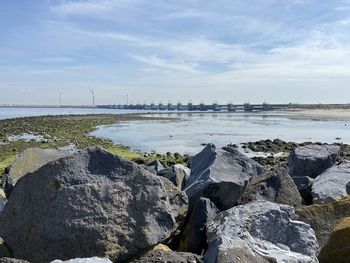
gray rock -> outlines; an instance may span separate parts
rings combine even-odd
[[[330,168],[316,178],[312,186],[312,192],[311,192],[313,199],[313,204],[322,204],[332,202],[347,196],[348,195],[347,191],[346,186],[350,181],[350,162],[345,162],[338,165],[334,166]]]
[[[313,181],[314,179],[311,178],[307,176],[296,176],[292,178],[300,194],[304,201],[307,205],[312,204],[312,198],[313,200],[311,193]]]
[[[160,250],[154,250],[149,252],[140,258],[133,261],[130,263],[202,263],[203,261],[202,257],[191,253],[181,252],[166,251]]]
[[[215,206],[209,199],[205,198],[201,198],[196,204],[186,226],[180,243],[179,250],[184,251],[191,252],[197,254],[202,254],[203,251],[207,244],[206,228],[206,224],[216,216],[219,211]]]
[[[222,236],[211,241],[210,246],[205,255],[205,262],[208,263],[264,263],[277,262],[268,260],[261,256],[253,252],[249,246],[241,238],[237,237],[228,237]]]
[[[158,172],[157,175],[167,178],[169,180],[176,186],[180,189],[183,189],[185,185],[186,181],[186,176],[188,179],[190,172],[189,168],[186,167],[182,165],[174,165],[170,168],[166,168]]]
[[[111,261],[107,258],[91,257],[93,258],[77,258],[64,261],[59,260],[55,260],[50,263],[112,263],[112,261]]]
[[[14,189],[8,202],[0,216],[0,233],[14,253],[14,257],[23,258],[36,263],[49,262],[56,259],[64,260],[73,258],[97,256],[110,258],[113,262],[120,262],[152,246],[168,239],[180,226],[175,220],[186,213],[186,195],[181,192],[166,179],[162,179],[133,163],[111,154],[101,149],[90,149],[48,164],[33,173],[28,174],[19,181]],[[170,191],[173,195],[169,196]]]
[[[190,168],[187,167],[181,164],[175,164],[174,166],[173,164],[173,169],[178,173],[183,173],[185,176],[185,180],[187,181],[189,179],[191,172]]]
[[[262,258],[268,261],[278,262],[299,263],[308,262],[306,263],[317,262],[318,244],[313,230],[307,224],[294,220],[295,216],[294,209],[290,206],[277,204],[265,201],[258,201],[245,205],[232,208],[219,214],[207,227],[209,246],[204,258],[206,262],[210,263],[215,262],[241,262],[237,258],[243,257],[248,262],[266,262]],[[237,259],[237,261],[230,261],[225,259],[224,255],[229,255],[231,259]]]
[[[0,214],[1,212],[5,206],[7,201],[7,198],[6,198],[4,190],[0,188]]]
[[[288,162],[289,170],[292,177],[297,176],[309,176],[307,177],[315,178],[329,168],[334,165],[339,155],[340,151],[340,147],[332,145],[306,145],[308,146],[299,147],[292,151],[289,157]]]
[[[72,152],[64,150],[46,149],[34,148],[29,148],[24,151],[11,165],[8,174],[5,175],[5,182],[4,189],[8,198],[13,188],[19,179],[28,173],[34,172],[39,168],[48,163],[70,155]]]
[[[184,190],[190,199],[190,211],[201,196],[211,200],[221,211],[232,207],[237,201],[245,189],[252,177],[267,172],[264,168],[235,149],[227,147],[223,149],[218,149],[212,144],[208,144],[203,150],[192,158],[190,162],[191,171],[191,175]]]
[[[243,194],[237,202],[242,205],[254,201],[259,200],[263,200],[286,205],[295,206],[301,205],[301,197],[293,181],[288,173],[287,168],[283,167],[277,167],[268,172],[264,174],[253,177]]]
[[[12,258],[6,257],[0,257],[0,263],[31,263],[29,262],[24,260]]]
[[[12,257],[13,255],[12,253],[6,244],[4,240],[0,237],[0,258],[7,257]]]
[[[174,218],[177,223],[177,227],[176,228],[169,239],[168,238],[167,243],[172,244],[178,240],[179,236],[183,230],[184,225],[187,213],[188,205],[188,198],[186,194],[180,190],[175,187],[168,179],[160,177],[169,200],[170,207],[171,207]]]
[[[156,160],[144,166],[143,167],[147,170],[155,174],[156,174],[160,171],[166,168],[167,167],[164,167],[162,163],[158,160]]]

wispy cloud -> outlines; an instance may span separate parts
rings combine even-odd
[[[112,11],[118,8],[124,8],[129,7],[138,0],[81,0],[75,1],[69,0],[67,1],[62,1],[58,4],[52,6],[51,11],[59,15],[101,15],[108,12]]]
[[[131,57],[136,60],[149,65],[167,69],[185,72],[190,73],[197,73],[199,72],[195,69],[195,65],[192,65],[189,63],[184,62],[180,63],[176,62],[172,62],[168,60],[160,58],[156,56],[147,56],[149,57],[132,55]]]
[[[75,59],[68,57],[41,57],[43,58],[39,58],[33,59],[33,61],[43,63],[70,63],[75,61]]]

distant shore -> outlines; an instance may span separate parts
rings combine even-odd
[[[350,109],[292,109],[288,110],[284,110],[281,112],[286,112],[297,118],[306,119],[304,118],[309,118],[321,120],[339,120],[350,121]]]

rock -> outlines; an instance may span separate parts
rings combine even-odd
[[[178,187],[180,190],[184,188],[186,181],[186,176],[189,177],[190,171],[189,169],[182,165],[174,165],[170,168],[166,168],[158,172],[157,175],[164,177],[171,181],[174,185]]]
[[[318,244],[314,232],[309,225],[299,221],[294,220],[295,216],[294,209],[290,206],[277,204],[265,201],[256,201],[245,205],[234,207],[226,211],[219,213],[217,217],[207,226],[207,231],[209,243],[208,249],[204,256],[205,262],[236,262],[231,259],[237,259],[237,262],[242,262],[237,258],[242,258],[247,262],[285,262],[308,262],[317,262]],[[226,258],[228,254],[231,261]]]
[[[242,205],[254,201],[259,200],[263,200],[281,204],[284,204],[292,206],[297,206],[301,205],[301,197],[293,181],[288,173],[287,168],[283,167],[277,167],[268,172],[264,174],[253,177],[243,194],[237,202]]]
[[[343,219],[336,225],[334,230],[332,233],[330,238],[326,244],[322,249],[318,257],[321,263],[326,263],[330,262],[335,263],[342,263],[347,262],[350,258],[350,217],[348,217]]]
[[[203,261],[202,257],[201,256],[190,253],[182,252],[178,252],[159,250],[153,250],[138,259],[130,262],[133,263],[202,263]]]
[[[4,190],[0,188],[0,214],[1,212],[2,211],[6,204],[7,200]]]
[[[184,174],[185,182],[186,184],[186,182],[189,178],[191,173],[191,170],[187,167],[181,164],[175,164],[174,166],[173,164],[173,169],[176,173],[180,174]]]
[[[296,209],[296,212],[299,216],[299,220],[311,225],[315,232],[319,243],[320,247],[323,247],[327,242],[335,226],[345,217],[350,217],[350,196],[345,198],[331,203],[320,205],[313,205]]]
[[[13,256],[10,250],[2,238],[0,236],[0,258],[7,257],[11,257]]]
[[[147,170],[155,174],[156,174],[160,171],[164,169],[165,169],[165,168],[162,163],[158,160],[156,160],[152,162],[145,166],[143,167]]]
[[[219,211],[215,206],[209,199],[205,198],[201,198],[196,204],[186,226],[180,243],[179,250],[184,251],[191,252],[197,254],[202,254],[204,248],[206,248],[207,244],[206,228],[206,224],[216,216]]]
[[[314,181],[312,187],[312,192],[311,192],[313,199],[313,204],[322,204],[332,202],[347,196],[348,194],[346,189],[346,185],[350,182],[350,162],[344,162],[339,165],[334,166],[330,168],[317,177]]]
[[[209,199],[221,210],[225,210],[232,207],[237,201],[245,189],[252,177],[263,173],[266,171],[263,167],[242,154],[237,150],[232,148],[226,147],[223,149],[218,149],[212,144],[208,144],[203,150],[192,158],[190,162],[191,174],[184,190],[190,199],[190,211],[201,196]]]
[[[350,194],[350,183],[349,181],[346,185],[346,191],[349,196]]]
[[[292,177],[292,179],[305,203],[305,204],[309,205],[312,204],[312,200],[313,198],[311,194],[313,181],[314,179],[311,178],[307,176],[294,176],[296,177]]]
[[[5,257],[0,257],[0,263],[30,263],[30,262],[23,260],[13,258]]]
[[[293,150],[288,159],[288,164],[290,173],[292,177],[297,176],[307,176],[313,178],[315,178],[329,168],[334,165],[339,155],[340,150],[340,146],[328,145],[306,145],[306,146],[295,148],[297,149]]]
[[[147,171],[136,164],[97,148],[79,152],[73,155],[48,164],[33,173],[28,174],[21,179],[15,187],[7,204],[0,216],[0,233],[14,253],[14,257],[23,258],[36,263],[49,262],[56,259],[66,260],[73,258],[98,256],[110,258],[114,262],[120,262],[152,246],[165,241],[171,237],[180,226],[175,219],[183,218],[186,213],[186,195],[178,190],[171,182],[164,178],[159,177]]]
[[[167,246],[163,244],[159,244],[155,246],[149,251],[156,250],[162,250],[167,252],[171,252],[172,250]]]
[[[19,179],[28,173],[36,171],[39,168],[48,163],[59,159],[69,155],[71,152],[63,150],[48,149],[34,148],[29,148],[24,151],[11,165],[8,174],[5,175],[5,182],[4,189],[8,198],[13,188]]]
[[[107,258],[91,257],[93,258],[77,258],[64,261],[59,260],[55,260],[50,263],[112,263],[112,261],[111,261]]]
[[[188,205],[188,198],[186,194],[174,186],[168,179],[160,177],[169,200],[169,203],[172,210],[172,213],[174,217],[177,224],[177,226],[171,237],[166,242],[172,245],[176,244],[178,242],[179,236],[183,230],[184,225],[187,213]]]
[[[270,261],[257,254],[253,252],[250,248],[241,238],[237,237],[227,237],[223,236],[216,239],[211,242],[211,246],[206,253],[204,258],[206,263],[265,263],[276,262],[274,261]]]

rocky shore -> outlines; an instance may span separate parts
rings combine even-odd
[[[4,184],[0,192],[0,262],[30,262],[34,263],[59,262],[83,263],[116,262],[198,262],[218,263],[241,262],[345,262],[350,256],[350,241],[349,237],[350,221],[350,174],[349,147],[344,145],[308,144],[298,145],[275,140],[249,143],[245,146],[258,151],[277,153],[282,150],[288,154],[285,160],[266,165],[249,158],[232,145],[220,149],[211,143],[189,160],[188,165],[166,163],[158,160],[140,164],[111,153],[101,148],[90,148],[72,151],[65,150],[29,149],[17,158],[6,171]]]

